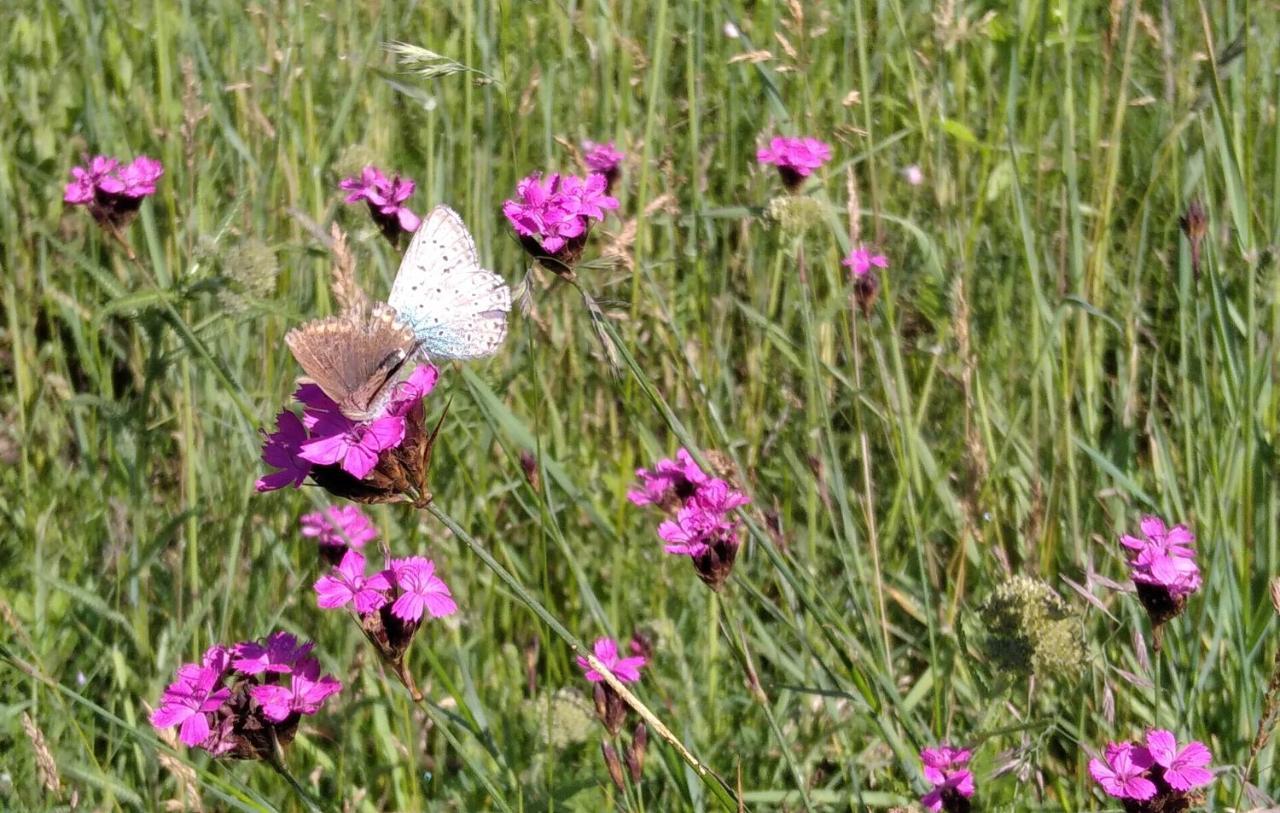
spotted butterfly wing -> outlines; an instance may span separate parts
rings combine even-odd
[[[474,241],[459,215],[447,206],[439,205],[430,212],[414,236],[400,266],[388,301],[404,323],[411,327],[428,358],[467,360],[488,357],[496,352],[506,335],[506,319],[511,307],[511,290],[500,276],[481,267]]]
[[[284,339],[308,380],[315,383],[337,404],[344,415],[353,420],[369,420],[381,413],[404,366],[414,352],[416,341],[412,330],[398,319],[395,310],[387,304],[379,303],[370,310],[361,309],[349,310],[338,316],[311,321],[289,332]]]

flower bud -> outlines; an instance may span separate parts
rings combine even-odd
[[[601,747],[603,757],[611,779],[619,792],[625,793],[625,784],[620,760],[616,750],[608,742],[602,742]]]

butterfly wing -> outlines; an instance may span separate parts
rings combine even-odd
[[[345,416],[354,420],[366,420],[378,414],[390,393],[389,387],[413,351],[415,343],[413,331],[398,320],[394,309],[380,302],[369,312],[350,311],[340,316],[311,321],[289,332],[285,337],[286,343],[306,375],[337,403]]]
[[[450,207],[439,205],[430,212],[414,236],[400,266],[388,302],[416,335],[427,357],[464,360],[486,357],[495,353],[506,335],[506,318],[511,306],[511,290],[500,276],[481,267],[474,242],[462,219]]]

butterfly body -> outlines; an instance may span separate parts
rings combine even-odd
[[[496,352],[506,335],[506,317],[511,307],[511,293],[503,278],[481,266],[474,241],[460,217],[450,207],[439,205],[429,213],[414,236],[400,266],[388,300],[402,321],[416,336],[421,350],[430,359],[472,360],[489,356]]]
[[[286,343],[306,374],[306,379],[316,384],[336,403],[347,418],[362,421],[377,417],[385,407],[405,365],[413,355],[417,345],[413,331],[399,320],[394,309],[380,302],[368,310],[362,309],[350,310],[338,316],[311,321],[291,331],[285,337]]]

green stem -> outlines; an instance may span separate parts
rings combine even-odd
[[[738,810],[737,800],[729,786],[712,769],[697,758],[646,705],[642,702],[595,657],[593,653],[552,614],[500,563],[474,538],[436,504],[432,503],[425,509],[441,522],[481,560],[513,594],[569,646],[572,653],[585,659],[591,667],[602,675],[605,681],[649,727],[656,734],[670,745],[680,757],[702,780],[715,797],[729,810]]]
[[[282,749],[272,729],[272,750],[265,761],[279,775],[284,779],[312,813],[323,813],[323,808],[293,776],[284,763]]]

